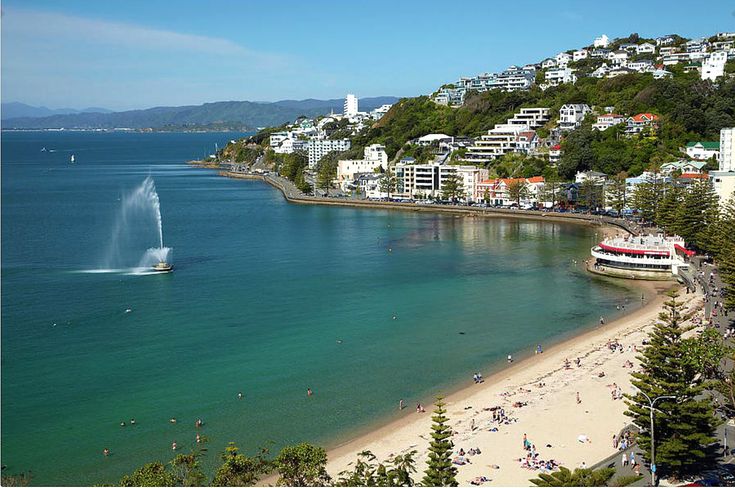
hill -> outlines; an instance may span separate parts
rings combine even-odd
[[[91,107],[79,110],[70,108],[52,109],[43,106],[37,107],[18,102],[2,102],[1,113],[2,120],[23,117],[45,117],[55,115],[73,114],[93,112],[106,113],[110,113],[113,111],[103,108],[95,107]]]
[[[164,107],[108,113],[91,113],[57,114],[40,117],[29,116],[3,119],[3,128],[26,129],[62,128],[96,129],[126,128],[139,129],[149,128],[215,126],[228,125],[245,129],[249,129],[266,126],[275,126],[296,118],[301,115],[312,116],[327,114],[331,111],[342,113],[343,99],[321,100],[309,99],[300,101],[294,100],[286,100],[275,102],[229,101],[209,103],[194,106]],[[371,110],[383,104],[393,102],[398,99],[392,96],[360,99],[361,110]]]

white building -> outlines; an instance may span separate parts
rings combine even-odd
[[[603,131],[613,126],[624,123],[626,119],[625,116],[616,114],[608,113],[597,117],[597,122],[593,124],[592,128],[598,130]]]
[[[381,118],[389,111],[392,106],[392,104],[384,104],[370,112],[370,117],[375,120],[379,120]]]
[[[627,64],[627,68],[641,73],[646,72],[652,72],[654,69],[653,62],[649,60],[642,60],[644,61],[628,62]]]
[[[577,172],[575,176],[575,183],[582,183],[586,181],[591,181],[596,184],[603,184],[607,179],[607,175],[604,173],[589,170],[585,172]]]
[[[524,134],[544,125],[549,119],[549,108],[533,107],[531,108],[523,108],[504,124],[498,124],[486,134],[475,140],[474,144],[468,148],[465,160],[475,162],[487,162],[510,152],[526,152],[535,148],[536,139],[528,134]]]
[[[541,69],[546,69],[556,67],[556,60],[551,58],[546,58],[548,59],[543,60],[541,64]]]
[[[545,74],[545,81],[548,86],[557,86],[563,83],[570,83],[574,84],[577,80],[577,76],[574,74],[573,69],[565,67],[562,67],[554,69],[549,69]]]
[[[559,128],[562,130],[573,130],[579,126],[586,115],[591,112],[591,108],[585,104],[565,104],[560,109]]]
[[[476,199],[477,184],[488,177],[488,169],[478,168],[474,166],[467,166],[447,165],[435,163],[421,164],[411,164],[402,160],[396,164],[394,170],[396,177],[396,190],[395,195],[400,198],[441,198],[446,179],[453,173],[462,178],[464,199],[469,201]]]
[[[350,118],[354,118],[357,114],[359,112],[358,107],[358,98],[353,94],[347,94],[345,99],[343,113],[344,117]]]
[[[728,57],[726,51],[719,51],[709,54],[702,64],[701,79],[714,81],[719,77],[724,75],[724,70]]]
[[[600,36],[595,38],[593,42],[593,47],[598,48],[605,48],[607,47],[609,43],[609,39],[607,35],[604,34]]]
[[[275,153],[282,154],[291,154],[297,151],[306,151],[308,142],[306,140],[302,140],[294,138],[287,138],[281,142],[279,146],[278,146],[273,149]]]
[[[565,52],[558,53],[555,57],[556,62],[559,67],[566,67],[567,64],[573,59],[572,55],[569,54]]]
[[[588,58],[590,52],[586,49],[581,49],[579,50],[575,50],[572,54],[572,58],[574,62],[580,61],[580,60]]]
[[[313,139],[308,141],[308,147],[309,167],[314,169],[321,158],[329,152],[336,151],[341,152],[349,150],[351,146],[351,142],[349,139],[329,140],[328,139],[320,140]]]
[[[719,149],[720,153],[719,158],[719,171],[724,172],[735,172],[735,128],[721,128]]]
[[[344,189],[354,181],[357,174],[364,173],[370,173],[381,167],[386,170],[387,166],[388,158],[385,147],[379,144],[374,144],[364,148],[364,158],[361,160],[342,160],[338,161],[337,174],[337,184]]]
[[[700,160],[706,160],[714,157],[719,160],[719,141],[697,141],[695,142],[687,142],[685,152],[691,159]]]
[[[628,53],[625,51],[613,51],[608,56],[608,60],[610,60],[613,65],[617,65],[624,66],[627,64],[628,58]]]
[[[677,171],[682,174],[701,174],[707,163],[703,162],[681,160],[679,161],[674,161],[662,164],[660,170],[661,173],[665,175],[670,175]]]
[[[636,49],[637,54],[651,54],[655,53],[656,46],[653,44],[647,42],[637,46]]]

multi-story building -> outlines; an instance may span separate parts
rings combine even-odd
[[[490,81],[489,88],[498,89],[509,92],[513,91],[529,89],[533,84],[535,80],[535,71],[527,70],[513,66],[498,74]]]
[[[287,138],[281,142],[278,146],[273,149],[275,153],[282,154],[291,154],[297,151],[306,151],[308,142],[309,141],[295,138]]]
[[[562,130],[572,130],[578,127],[587,114],[591,112],[591,108],[585,104],[565,104],[560,108],[559,128]]]
[[[613,65],[619,65],[626,66],[628,59],[628,53],[625,51],[616,51],[609,53],[608,58]]]
[[[392,104],[384,104],[377,108],[376,108],[370,112],[370,117],[375,120],[379,120],[380,119],[389,111],[392,106]]]
[[[537,128],[542,126],[550,120],[550,109],[542,107],[532,107],[528,108],[521,108],[519,112],[514,114],[514,116],[507,121],[508,124],[528,126],[530,128]]]
[[[646,43],[641,44],[636,47],[636,53],[639,54],[651,54],[655,53],[656,46],[654,44],[646,42]]]
[[[465,200],[471,201],[476,198],[478,183],[487,177],[488,173],[487,169],[470,166],[447,165],[438,163],[416,164],[408,160],[402,160],[394,166],[396,181],[396,190],[395,195],[400,198],[441,198],[446,179],[454,173],[461,178],[463,191]]]
[[[544,184],[544,179],[541,175],[529,178],[505,178],[491,179],[480,182],[477,189],[478,195],[476,200],[486,200],[490,205],[505,206],[518,203],[516,200],[512,199],[509,190],[512,183],[520,183],[524,184],[526,191],[520,202],[521,205],[532,205],[538,203],[540,199],[540,194]]]
[[[559,67],[561,68],[549,69],[545,74],[545,81],[547,86],[557,86],[563,83],[576,83],[577,77],[574,73],[573,69],[566,67]]]
[[[628,118],[626,121],[627,127],[625,132],[631,134],[642,132],[646,127],[657,127],[657,123],[659,119],[658,115],[650,113],[640,113]]]
[[[373,144],[364,148],[364,158],[361,160],[342,160],[338,161],[337,174],[337,184],[344,189],[354,181],[357,174],[364,173],[370,173],[381,167],[386,170],[388,159],[387,154],[385,151],[385,147],[379,144]]]
[[[593,42],[593,47],[598,48],[605,48],[607,47],[609,43],[609,39],[607,35],[604,34],[600,36],[595,38]]]
[[[579,50],[575,50],[572,54],[572,60],[575,62],[588,58],[590,52],[586,49],[581,49]]]
[[[708,55],[702,64],[701,77],[702,80],[709,80],[714,81],[719,77],[724,75],[724,70],[728,57],[727,52],[723,51],[717,51],[719,52],[714,52]]]
[[[475,162],[487,162],[510,152],[528,152],[531,147],[535,148],[535,132],[532,137],[528,133],[534,129],[540,127],[549,120],[549,108],[523,108],[520,112],[515,114],[513,118],[509,119],[506,124],[498,124],[486,134],[475,140],[474,145],[470,146],[464,160]]]
[[[642,60],[644,61],[628,62],[627,64],[627,68],[641,73],[645,72],[649,72],[654,70],[653,62],[649,60]]]
[[[344,104],[343,113],[344,117],[348,118],[352,118],[356,116],[359,111],[358,108],[358,98],[353,94],[347,94]]]
[[[308,148],[309,167],[314,169],[321,158],[328,153],[334,151],[342,152],[350,149],[351,145],[351,141],[348,139],[331,140],[327,139],[319,140],[313,139],[308,141],[307,150]]]
[[[558,66],[561,67],[566,67],[569,62],[573,60],[573,56],[565,52],[561,52],[555,56],[555,60]]]
[[[556,165],[559,161],[562,153],[560,144],[557,144],[549,148],[548,157],[549,155],[549,162],[552,166]]]

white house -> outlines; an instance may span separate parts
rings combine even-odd
[[[681,160],[679,161],[674,161],[662,164],[660,170],[661,174],[670,175],[676,170],[682,174],[701,174],[706,163],[702,162]]]
[[[378,120],[384,116],[390,109],[392,106],[392,104],[384,104],[379,107],[375,109],[370,112],[370,117],[376,120]]]
[[[593,42],[593,47],[598,48],[605,48],[607,47],[609,43],[609,39],[607,35],[604,34],[600,36],[595,38]]]
[[[656,69],[652,72],[654,79],[659,79],[671,77],[673,76],[673,73],[669,71],[661,69]]]
[[[551,58],[547,58],[541,62],[541,67],[542,69],[546,69],[556,67],[556,60]]]
[[[656,46],[654,44],[646,42],[637,46],[636,49],[637,54],[651,54],[655,53]]]
[[[628,62],[627,64],[627,68],[641,73],[645,72],[649,72],[654,71],[653,62],[649,60],[642,60],[644,61]]]
[[[585,104],[565,104],[560,108],[559,127],[562,130],[572,130],[578,127],[586,115],[591,112],[591,108]]]
[[[579,50],[575,50],[572,54],[572,60],[575,62],[588,58],[590,52],[586,49],[581,49]]]
[[[421,146],[427,146],[433,144],[438,144],[442,142],[453,142],[454,137],[444,134],[428,134],[421,137],[416,140],[417,144]]]
[[[597,78],[604,78],[609,73],[610,69],[606,63],[604,63],[596,69],[591,73],[591,76]]]
[[[709,54],[702,64],[701,79],[714,81],[719,77],[724,75],[724,70],[728,57],[727,53],[723,51],[720,51]]]
[[[700,160],[706,160],[714,157],[719,159],[720,147],[719,141],[698,141],[694,142],[687,142],[685,152],[691,159]]]
[[[561,155],[562,151],[561,150],[561,145],[557,144],[549,148],[548,157],[549,155],[549,162],[552,166],[559,162]]]
[[[555,58],[557,65],[561,67],[565,67],[572,59],[572,55],[569,54],[565,52],[560,52],[562,53],[557,54]]]
[[[550,86],[557,86],[563,83],[570,83],[574,84],[577,80],[577,76],[574,74],[573,69],[565,67],[561,67],[554,69],[550,69],[546,71],[545,78],[546,84]]]
[[[342,160],[338,161],[337,174],[337,184],[344,189],[356,179],[355,175],[362,173],[370,173],[381,167],[387,169],[388,158],[385,147],[379,144],[373,144],[364,148],[364,158],[361,160]]]
[[[597,122],[593,124],[592,128],[598,130],[603,131],[613,126],[624,123],[626,119],[623,115],[608,113],[597,117]]]
[[[575,183],[582,183],[586,181],[591,181],[596,184],[603,184],[607,180],[607,176],[605,173],[593,171],[589,171],[581,172],[577,172],[575,176]]]
[[[608,58],[612,63],[614,65],[623,65],[627,64],[628,58],[628,53],[625,51],[616,51],[609,53]]]
[[[285,154],[291,154],[297,151],[303,151],[307,150],[308,145],[308,141],[294,138],[287,138],[281,142],[279,146],[274,148],[274,153]]]

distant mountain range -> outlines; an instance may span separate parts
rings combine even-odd
[[[2,104],[2,127],[6,129],[43,129],[47,128],[102,129],[122,128],[141,129],[160,129],[168,127],[198,127],[230,125],[253,129],[260,127],[275,126],[291,121],[302,115],[310,117],[332,113],[343,113],[343,99],[333,99],[327,100],[307,99],[305,100],[285,100],[274,102],[231,101],[208,103],[196,106],[158,107],[148,109],[117,112],[101,111],[105,109],[88,109],[71,113],[59,113],[43,107],[37,108],[15,102]],[[382,105],[395,103],[399,98],[388,96],[359,99],[359,108],[363,111],[369,111]],[[38,115],[29,115],[35,112],[30,109],[38,111],[51,111]],[[24,109],[27,115],[16,115]]]
[[[54,109],[50,109],[46,107],[36,107],[17,102],[10,102],[8,103],[2,103],[1,111],[3,120],[12,118],[31,117],[45,117],[55,115],[74,114],[94,112],[99,113],[111,113],[114,111],[103,108],[95,107],[91,107],[80,110],[70,108]]]

